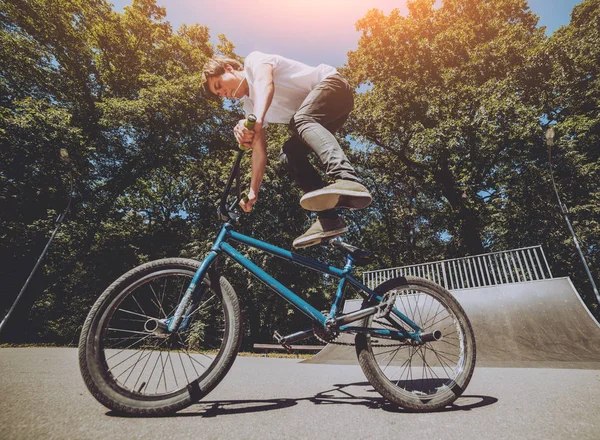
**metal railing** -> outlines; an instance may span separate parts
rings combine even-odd
[[[394,277],[410,275],[429,279],[449,290],[488,286],[553,278],[543,248],[539,245],[530,247],[447,260],[373,271],[363,272],[363,283],[372,289],[383,282]]]

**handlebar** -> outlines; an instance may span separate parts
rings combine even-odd
[[[221,197],[217,212],[220,219],[224,221],[228,221],[232,220],[236,222],[239,220],[240,216],[234,209],[243,198],[247,201],[247,195],[242,197],[240,189],[241,184],[240,173],[240,164],[244,153],[248,151],[240,143],[238,146],[239,150],[230,173],[228,180]],[[228,208],[227,203],[227,198],[231,190],[234,180],[236,180],[237,198]],[[257,119],[255,115],[251,114],[246,118],[245,127],[250,130],[253,130]]]
[[[254,127],[257,121],[256,115],[250,114],[247,118],[245,123],[245,127],[249,130],[254,130]],[[244,148],[241,144],[239,144],[239,148],[243,151],[249,151]]]

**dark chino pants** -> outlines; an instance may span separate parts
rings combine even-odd
[[[342,127],[353,107],[353,93],[347,81],[341,75],[337,74],[323,79],[309,94],[291,119],[289,126],[292,136],[284,144],[280,154],[281,161],[299,186],[305,193],[322,188],[326,185],[321,176],[309,161],[308,154],[314,152],[324,166],[327,177],[331,180],[342,179],[346,180],[359,181],[353,168],[333,134]],[[318,217],[329,218],[338,217],[334,210],[318,212]]]

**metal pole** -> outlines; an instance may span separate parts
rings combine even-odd
[[[21,290],[15,301],[5,317],[0,324],[0,333],[1,335],[9,319],[16,307],[24,293],[26,289],[47,252],[49,248],[51,243],[55,236],[60,226],[60,222],[56,227],[52,234],[43,251]]]
[[[563,215],[568,227],[582,262],[590,281],[598,302],[600,305],[600,295],[586,260],[576,236],[569,219],[567,215],[567,207],[563,204],[561,207],[561,211]]]
[[[73,191],[73,179],[71,174],[69,171],[70,181],[70,191],[67,205],[63,213],[56,219],[56,226],[39,258],[21,290],[10,309],[0,324],[0,336],[5,328],[11,316],[38,268],[45,256],[70,207]],[[61,158],[67,163],[69,163],[68,153],[65,148],[60,150]]]
[[[546,132],[546,139],[548,147],[551,180],[556,194],[559,206],[561,209],[561,213],[564,217],[573,240],[591,284],[598,303],[600,304],[600,295],[584,255],[582,251],[568,216],[568,211],[566,205],[563,204],[560,198],[558,190],[553,177],[551,154],[551,146],[553,145],[554,133],[554,128],[549,128]]]

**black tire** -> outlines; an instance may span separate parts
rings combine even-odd
[[[226,279],[213,272],[203,280],[204,296],[194,307],[186,330],[169,336],[152,329],[155,319],[164,319],[171,315],[199,266],[197,261],[179,258],[170,258],[147,263],[129,271],[107,288],[92,307],[84,324],[79,341],[79,363],[84,382],[94,397],[106,407],[120,413],[139,416],[158,416],[172,413],[188,406],[205,396],[221,381],[233,363],[240,346],[242,329],[239,303],[235,292]]]
[[[395,303],[396,308],[423,329],[423,334],[432,333],[436,330],[441,331],[441,339],[417,345],[375,337],[362,333],[356,335],[356,350],[360,366],[369,381],[380,394],[391,402],[405,409],[423,412],[436,410],[448,406],[461,395],[470,381],[475,367],[476,357],[475,337],[468,317],[458,302],[447,290],[436,284],[427,280],[411,276],[397,278],[383,283],[377,290],[381,296],[388,292],[397,292]],[[365,319],[364,327],[393,328],[396,324],[409,331],[408,326],[397,318],[391,318],[395,324],[390,323],[385,317],[378,317],[371,315]]]

